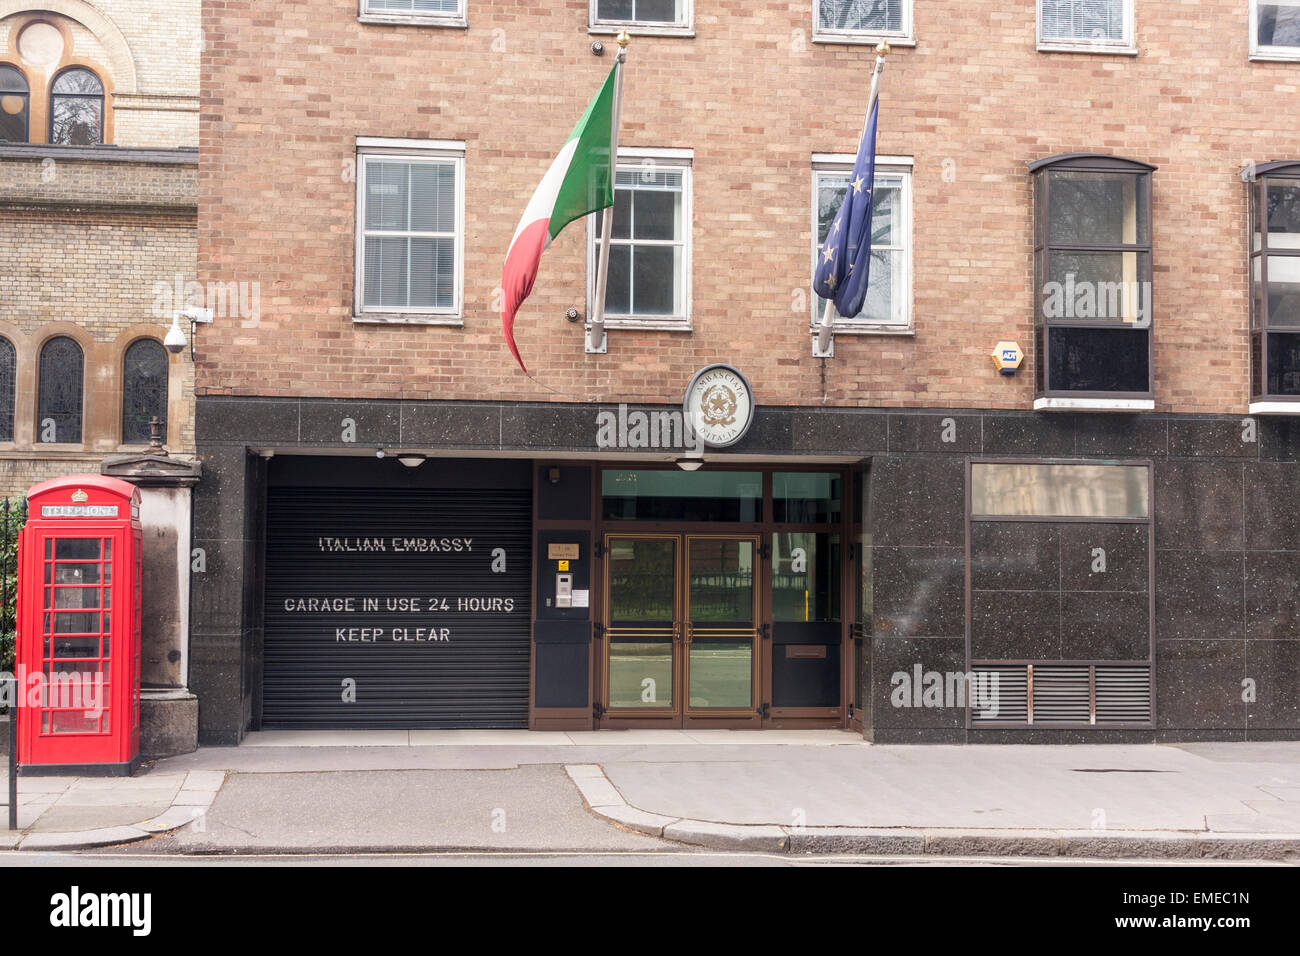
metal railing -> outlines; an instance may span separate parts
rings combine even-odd
[[[0,499],[0,662],[8,676],[6,698],[9,702],[8,777],[8,829],[17,829],[17,775],[18,715],[20,711],[20,685],[14,671],[17,642],[16,638],[17,548],[18,533],[26,522],[27,506],[25,499],[19,499],[17,504],[10,498]]]

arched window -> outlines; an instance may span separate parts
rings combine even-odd
[[[29,138],[29,86],[23,74],[13,66],[0,65],[0,142],[27,142]]]
[[[16,349],[10,340],[0,336],[0,441],[14,441],[14,423],[16,392]]]
[[[50,119],[50,142],[54,144],[84,146],[101,144],[103,140],[104,86],[95,74],[85,68],[72,68],[56,76],[51,88]]]
[[[151,438],[150,421],[155,416],[162,420],[165,437],[167,416],[169,363],[166,352],[160,343],[152,339],[141,339],[132,343],[126,350],[124,359],[122,441],[126,444],[148,444]]]
[[[41,351],[38,372],[38,409],[37,442],[79,443],[82,439],[82,415],[84,359],[81,347],[69,337],[55,337],[46,342]]]

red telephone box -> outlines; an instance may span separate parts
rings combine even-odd
[[[136,487],[120,479],[96,475],[74,475],[38,484],[28,491],[29,517],[19,539],[16,664],[20,682],[18,763],[44,772],[129,774],[139,765],[141,618],[141,553],[140,494]]]

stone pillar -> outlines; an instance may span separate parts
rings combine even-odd
[[[131,482],[141,489],[141,520],[143,531],[142,639],[141,658],[141,753],[147,760],[191,752],[198,744],[198,700],[189,690],[190,569],[192,490],[201,477],[200,462],[170,457],[160,446],[145,454],[113,457],[102,462],[101,473]]]

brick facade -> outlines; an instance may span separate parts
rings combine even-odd
[[[839,336],[834,360],[810,357],[805,289],[809,280],[811,155],[854,150],[872,57],[870,47],[809,43],[810,4],[696,3],[694,38],[637,36],[630,47],[622,145],[694,149],[693,333],[611,331],[608,355],[584,355],[581,328],[562,319],[570,305],[586,311],[584,227],[574,223],[547,252],[536,289],[517,322],[519,342],[537,381],[526,379],[508,360],[493,303],[504,253],[527,198],[613,59],[592,57],[585,1],[534,8],[508,0],[469,0],[467,30],[360,24],[354,0],[318,0],[269,12],[249,3],[208,4],[200,195],[201,255],[208,280],[262,282],[263,317],[257,328],[218,323],[199,380],[199,393],[519,400],[673,400],[697,367],[723,357],[747,371],[763,404],[1028,408],[1033,390],[1031,374],[1000,378],[987,357],[995,341],[1014,338],[1030,351],[1033,315],[1030,161],[1075,150],[1112,153],[1154,163],[1155,399],[1158,412],[1243,412],[1248,398],[1244,162],[1300,157],[1300,135],[1291,110],[1300,66],[1248,61],[1246,4],[1237,0],[1200,4],[1194,17],[1176,5],[1138,2],[1136,56],[1037,52],[1033,5],[915,3],[916,47],[895,49],[884,75],[878,150],[914,157],[914,336]],[[352,323],[355,140],[358,135],[463,140],[467,146],[464,327],[364,327]]]

